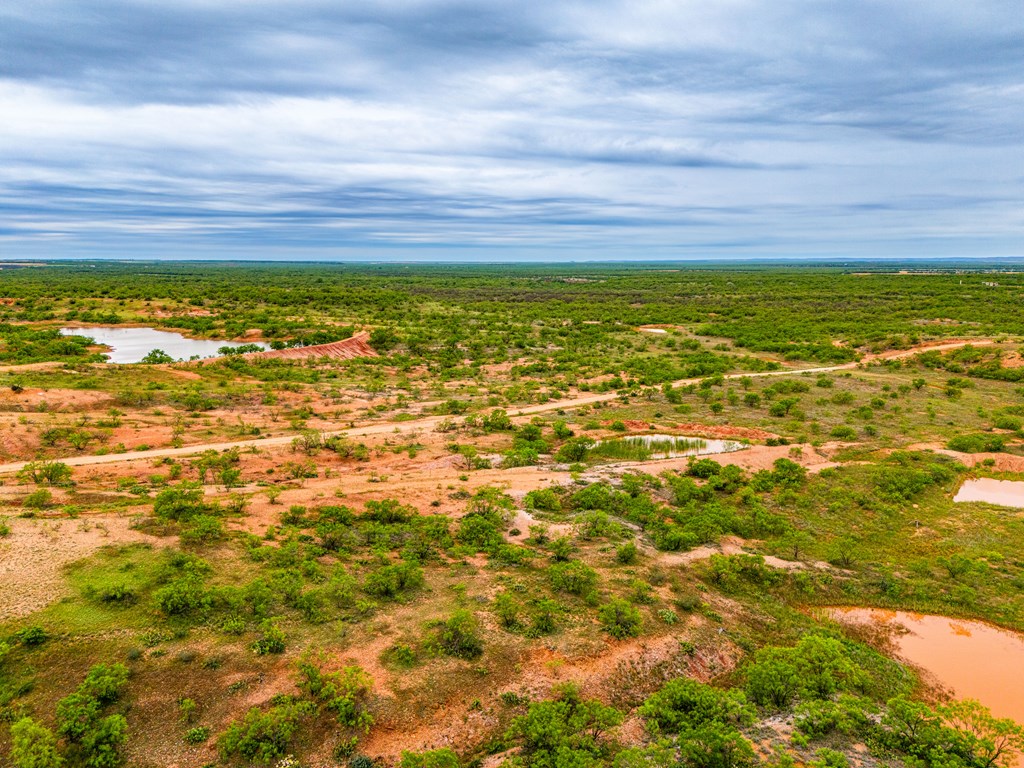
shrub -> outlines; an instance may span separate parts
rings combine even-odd
[[[21,469],[17,476],[20,481],[34,483],[38,485],[47,484],[53,486],[64,486],[71,485],[71,468],[66,464],[59,462],[30,462]]]
[[[49,507],[53,501],[53,496],[51,492],[44,488],[39,488],[26,496],[22,503],[23,506],[30,509],[43,509]]]
[[[389,599],[396,599],[407,593],[420,589],[424,583],[423,572],[421,568],[412,563],[405,562],[385,566],[373,572],[367,576],[363,588],[367,593],[377,597]]]
[[[527,509],[535,509],[549,511],[561,511],[561,501],[558,495],[553,489],[546,488],[528,492],[524,498],[524,502]]]
[[[57,704],[56,710],[57,728],[58,733],[73,743],[80,741],[90,729],[98,718],[100,711],[100,704],[96,698],[82,691],[76,691],[61,699]]]
[[[212,603],[212,597],[206,588],[202,577],[196,573],[188,572],[156,591],[154,598],[159,610],[169,616],[184,616],[199,613],[209,609]]]
[[[207,511],[208,507],[203,500],[203,489],[195,483],[182,483],[177,486],[166,488],[159,493],[154,503],[153,511],[156,516],[165,520],[186,521]]]
[[[1020,419],[1009,415],[997,415],[994,419],[993,423],[995,428],[1000,429],[1014,431],[1020,431],[1022,428],[1022,423]]]
[[[715,722],[743,725],[753,722],[755,713],[747,703],[743,691],[733,690],[723,691],[689,678],[680,678],[670,681],[659,691],[648,698],[640,708],[639,713],[647,722],[648,728],[655,733],[680,733]]]
[[[481,426],[486,432],[509,431],[515,428],[506,411],[499,409],[495,409],[488,415],[483,417],[481,421]]]
[[[122,689],[127,683],[129,671],[123,664],[97,664],[89,670],[86,677],[78,690],[94,697],[102,704],[109,704],[117,699]]]
[[[958,435],[947,442],[947,449],[967,453],[996,452],[1002,452],[1005,448],[1005,442],[1002,436],[996,435],[972,434],[974,435]]]
[[[712,459],[695,459],[688,465],[687,474],[698,478],[707,479],[719,474],[722,470],[722,465]]]
[[[185,733],[184,740],[188,745],[197,745],[206,742],[210,735],[210,728],[203,726],[199,726],[188,729]]]
[[[507,592],[501,592],[495,597],[494,606],[494,611],[501,625],[507,629],[514,629],[518,627],[520,623],[519,618],[519,603]]]
[[[298,727],[299,717],[309,711],[300,704],[289,702],[272,707],[266,714],[257,708],[250,709],[240,721],[233,722],[218,739],[217,746],[222,759],[227,760],[240,757],[250,762],[265,763],[285,755],[292,738]]]
[[[586,766],[595,764],[603,751],[604,734],[622,722],[622,715],[616,710],[593,700],[583,700],[574,686],[563,686],[556,699],[529,704],[527,714],[514,718],[504,738],[519,743],[522,757],[526,765],[541,768],[553,768],[557,766]]]
[[[399,768],[459,768],[459,761],[455,752],[448,748],[442,748],[435,750],[417,753],[402,751]]]
[[[560,447],[555,456],[556,460],[563,463],[576,463],[584,461],[594,444],[594,440],[586,437],[573,438]]]
[[[5,520],[0,519],[0,538],[3,538],[9,536],[11,532],[11,530],[8,524]]]
[[[252,650],[258,655],[278,654],[283,652],[286,647],[286,636],[284,632],[273,619],[266,619],[261,624],[262,635],[251,646]]]
[[[83,737],[81,742],[87,768],[114,768],[121,763],[120,750],[126,742],[128,737],[127,720],[121,714],[113,714],[98,720],[95,724]]]
[[[624,600],[616,598],[603,606],[599,611],[598,617],[605,630],[613,637],[620,639],[637,636],[641,633],[642,621],[641,612]]]
[[[11,749],[10,756],[14,768],[60,768],[64,762],[58,751],[56,738],[50,730],[37,723],[30,717],[22,717],[11,726]]]
[[[616,551],[616,559],[619,564],[628,565],[635,563],[638,558],[639,551],[635,543],[631,541],[619,546]]]
[[[37,625],[33,625],[24,628],[15,633],[14,637],[23,645],[30,647],[34,647],[44,644],[49,638],[49,634],[41,627]]]
[[[436,645],[441,653],[458,658],[467,659],[475,659],[483,654],[483,642],[478,633],[478,628],[476,620],[472,613],[467,610],[459,610],[448,621],[440,622],[435,640]]]
[[[842,425],[834,426],[830,431],[830,436],[839,439],[848,440],[856,438],[857,434],[856,430],[850,426]]]
[[[334,714],[341,725],[368,731],[374,720],[365,707],[372,683],[371,677],[359,666],[347,666],[338,672],[325,673],[309,660],[304,660],[299,663],[300,679],[297,684],[301,690]]]
[[[183,544],[197,546],[210,544],[224,539],[226,535],[224,524],[219,518],[205,514],[201,514],[192,518],[188,526],[181,531],[180,539]]]
[[[578,560],[569,562],[559,562],[551,565],[548,572],[552,588],[556,591],[581,596],[586,595],[593,591],[598,581],[598,573]]]
[[[531,616],[531,625],[529,633],[532,636],[539,636],[549,634],[555,631],[557,627],[556,617],[560,610],[560,607],[556,601],[549,599],[541,599],[534,604]]]
[[[796,698],[825,699],[838,692],[847,692],[862,687],[866,681],[865,673],[852,661],[846,648],[839,640],[819,635],[807,635],[793,648],[768,647],[758,651],[747,671],[746,693],[758,704],[780,708],[787,706]]]
[[[471,547],[475,547],[478,551],[491,549],[501,544],[504,540],[497,523],[489,516],[474,513],[470,513],[460,519],[457,536],[460,542]]]

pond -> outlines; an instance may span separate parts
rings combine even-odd
[[[190,339],[178,333],[143,327],[82,327],[80,328],[61,328],[61,334],[83,336],[91,338],[97,343],[111,348],[107,354],[108,362],[122,364],[138,363],[150,352],[156,349],[163,351],[175,360],[188,360],[194,357],[203,358],[218,356],[220,347],[240,347],[246,343],[217,340],[206,340]],[[267,345],[259,344],[260,348],[267,349]]]
[[[899,657],[924,671],[939,684],[951,690],[957,698],[973,698],[986,706],[998,717],[1010,718],[1024,725],[1024,635],[977,621],[955,619],[947,617],[881,609],[834,607],[825,609],[827,615],[842,623],[867,624],[892,631],[892,639]]]
[[[597,441],[590,450],[591,456],[625,460],[641,460],[660,459],[728,453],[744,449],[747,445],[735,441],[678,436],[662,434],[648,434]]]
[[[961,486],[954,498],[954,502],[983,502],[995,505],[1020,508],[1024,508],[1024,482],[1000,480],[988,478],[967,479]]]

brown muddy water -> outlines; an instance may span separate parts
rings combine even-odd
[[[1012,719],[1024,725],[1024,635],[981,622],[908,612],[868,608],[834,607],[825,609],[824,613],[840,623],[869,625],[889,630],[896,653],[901,659],[924,671],[928,680],[950,690],[955,697],[976,699],[990,709],[995,716]]]
[[[1001,480],[986,478],[967,479],[961,486],[954,498],[954,502],[983,502],[995,505],[1019,508],[1024,508],[1024,482]]]

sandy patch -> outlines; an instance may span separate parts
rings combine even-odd
[[[43,608],[69,593],[61,571],[64,566],[89,555],[104,546],[143,542],[161,544],[166,541],[130,529],[130,518],[110,516],[55,520],[7,518],[12,534],[0,540],[0,606],[0,620],[8,620],[25,616]]]

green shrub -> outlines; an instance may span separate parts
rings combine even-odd
[[[625,565],[630,565],[635,563],[638,558],[639,551],[635,543],[631,541],[619,546],[616,551],[616,559],[618,563]]]
[[[582,596],[592,593],[598,582],[598,575],[596,571],[579,561],[553,563],[548,569],[548,573],[552,588],[556,591]]]
[[[53,501],[53,496],[51,492],[44,488],[39,488],[26,496],[22,503],[25,508],[34,509],[44,509],[52,505]]]
[[[372,684],[370,677],[363,669],[357,666],[347,666],[338,672],[325,673],[309,660],[304,660],[299,663],[300,679],[297,684],[303,692],[334,714],[342,726],[368,731],[375,720],[365,707]]]
[[[310,707],[292,702],[275,705],[265,713],[256,708],[250,709],[241,720],[233,722],[217,740],[217,748],[223,760],[239,758],[255,763],[268,763],[285,755],[298,726],[300,717],[308,712]]]
[[[203,726],[197,726],[187,730],[184,735],[184,742],[190,745],[197,745],[206,742],[210,735],[210,731],[209,727]]]
[[[187,572],[155,592],[154,598],[157,606],[160,611],[169,616],[186,616],[200,613],[209,609],[212,604],[212,597],[205,585],[202,576],[193,572]]]
[[[13,768],[61,768],[64,762],[58,751],[56,738],[50,730],[37,723],[30,717],[22,717],[11,726],[11,757]]]
[[[520,626],[519,615],[520,607],[517,601],[507,592],[501,592],[495,597],[494,606],[494,611],[502,627],[509,629],[515,629]]]
[[[82,750],[85,756],[85,765],[89,768],[114,768],[120,764],[122,760],[120,750],[127,741],[128,735],[128,728],[126,719],[121,714],[114,714],[100,719],[86,733],[81,740]]]
[[[23,645],[30,647],[36,647],[41,645],[47,641],[50,636],[42,626],[32,625],[22,629],[15,633],[14,638]]]
[[[519,744],[521,757],[526,765],[537,768],[558,768],[562,766],[594,766],[605,750],[605,733],[622,723],[622,715],[616,710],[593,700],[583,700],[575,687],[567,685],[560,688],[557,699],[531,703],[526,714],[515,718],[505,735],[506,740]]]
[[[459,759],[455,752],[448,748],[442,748],[435,750],[417,753],[402,751],[399,768],[459,768]]]
[[[839,692],[849,692],[861,688],[866,682],[866,674],[853,661],[843,643],[836,639],[817,635],[805,635],[795,647],[766,647],[757,652],[746,671],[746,690],[751,699],[759,704],[781,709],[796,699],[825,699]]]
[[[655,733],[681,733],[713,722],[728,723],[734,725],[746,725],[754,722],[754,709],[748,705],[742,691],[717,689],[689,678],[679,678],[670,681],[659,691],[647,699],[637,712],[647,721],[648,728]]]
[[[187,526],[180,532],[180,539],[183,544],[195,546],[208,545],[222,540],[227,536],[224,525],[220,518],[206,514],[200,514],[191,518]]]
[[[69,466],[60,462],[29,462],[18,473],[17,478],[23,482],[30,482],[40,485],[45,484],[53,486],[66,486],[71,485],[71,478],[72,472]]]
[[[1005,451],[1005,441],[1003,437],[998,435],[973,434],[971,435],[958,435],[947,442],[946,447],[951,450],[967,453],[1000,452]]]
[[[446,621],[439,623],[435,644],[441,653],[458,658],[467,659],[475,659],[482,655],[484,646],[482,640],[479,636],[477,622],[472,613],[467,610],[458,610]]]
[[[524,503],[527,509],[534,509],[548,511],[561,511],[561,501],[559,495],[552,489],[546,488],[531,491],[527,493],[524,499]]]
[[[376,597],[388,599],[396,599],[408,593],[422,588],[424,581],[422,568],[408,562],[404,562],[381,567],[368,575],[363,586],[365,592]]]
[[[116,700],[127,683],[129,675],[129,669],[120,663],[108,665],[99,663],[90,669],[78,690],[94,697],[102,704],[109,704]]]
[[[547,598],[536,601],[532,608],[531,615],[531,626],[528,634],[535,637],[553,633],[557,627],[556,617],[560,611],[560,606],[556,601]]]
[[[283,630],[279,627],[275,621],[271,619],[266,619],[261,624],[261,637],[256,640],[251,646],[252,650],[258,655],[278,654],[283,652],[286,647],[286,636]]]
[[[642,619],[640,611],[621,598],[615,598],[600,608],[598,616],[601,623],[609,634],[618,639],[637,636],[641,633]]]
[[[73,743],[79,742],[93,726],[99,716],[101,708],[97,699],[85,692],[77,691],[61,699],[56,706],[57,732]]]

